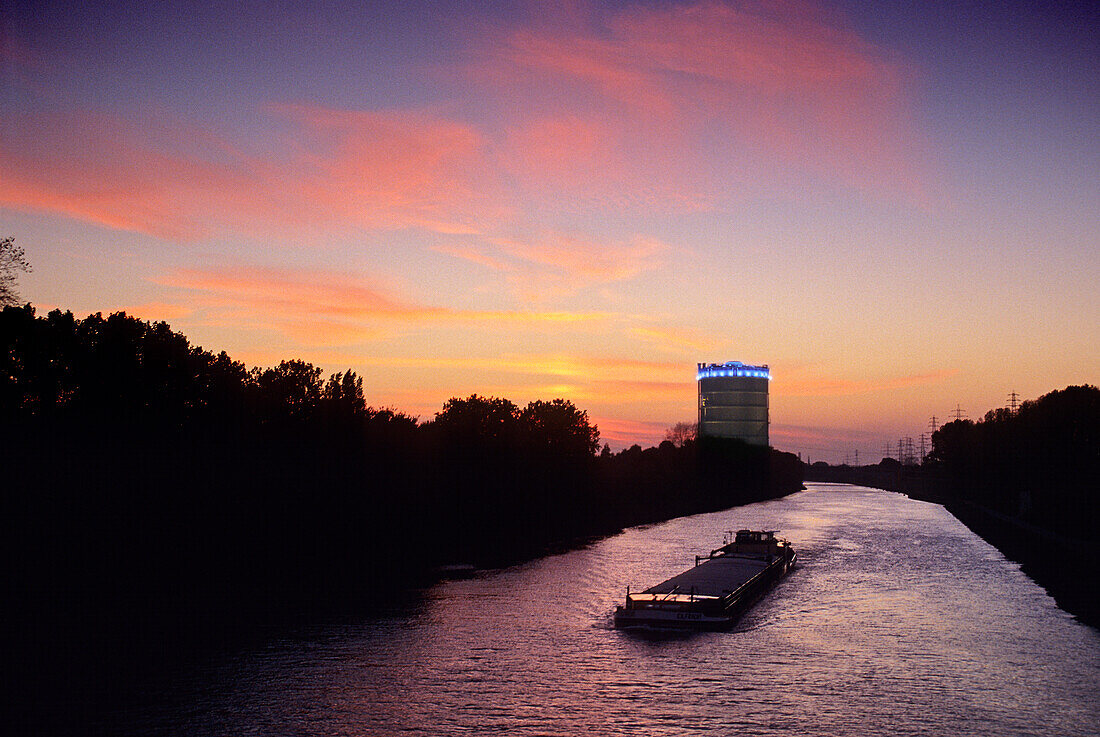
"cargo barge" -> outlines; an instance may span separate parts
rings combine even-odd
[[[616,607],[613,620],[616,627],[638,627],[720,629],[729,628],[755,600],[796,563],[796,553],[789,542],[775,537],[775,531],[746,530],[727,533],[724,545],[705,556],[697,556],[693,568],[639,593],[627,591],[625,603]]]

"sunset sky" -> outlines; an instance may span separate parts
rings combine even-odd
[[[15,236],[35,270],[20,279],[21,295],[41,310],[116,311],[168,322],[197,344],[257,366],[300,357],[332,371],[350,368],[362,374],[369,402],[430,418],[448,397],[487,393],[519,402],[565,396],[589,413],[613,448],[658,443],[669,425],[696,417],[695,363],[735,360],[771,365],[771,444],[816,460],[878,461],[885,444],[926,431],[932,414],[944,420],[958,404],[973,419],[1005,403],[1011,390],[1026,398],[1100,378],[1100,16],[1089,4],[925,2],[358,3],[240,2],[26,3],[8,0],[0,15],[0,236]]]

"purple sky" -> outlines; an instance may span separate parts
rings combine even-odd
[[[261,366],[298,356],[334,371],[350,367],[364,375],[370,402],[428,417],[450,396],[479,392],[527,401],[564,395],[589,411],[613,447],[658,442],[668,425],[695,417],[695,362],[735,360],[772,365],[772,444],[817,459],[840,461],[857,448],[867,461],[960,404],[973,418],[1004,404],[1010,390],[1028,397],[1100,377],[1100,37],[1097,11],[1085,4],[840,2],[578,3],[551,10],[543,3],[208,3],[6,3],[0,45],[0,234],[16,236],[36,270],[22,279],[22,295],[44,310],[57,306],[82,314],[120,309],[169,322],[197,343]]]

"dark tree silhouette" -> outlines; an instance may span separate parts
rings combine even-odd
[[[198,348],[166,324],[145,322],[122,313],[77,318],[58,309],[41,318],[27,305],[0,310],[0,447],[5,451],[4,493],[0,495],[0,538],[8,548],[0,559],[16,624],[4,630],[18,659],[39,665],[22,683],[80,682],[92,689],[108,686],[127,663],[253,631],[256,625],[375,605],[380,594],[428,579],[439,565],[455,562],[501,564],[623,527],[794,491],[801,481],[773,472],[780,454],[739,447],[708,449],[718,473],[706,475],[702,453],[672,446],[597,455],[600,431],[568,400],[533,401],[522,410],[507,399],[474,395],[449,399],[429,423],[391,409],[367,407],[362,379],[352,371],[329,374],[301,359],[250,370],[227,355]]]
[[[362,378],[352,371],[332,374],[324,387],[322,394],[323,400],[331,405],[339,407],[342,412],[352,416],[359,416],[365,413],[366,409]]]
[[[6,237],[0,240],[0,308],[17,305],[20,301],[16,288],[18,272],[30,272],[31,268],[25,257],[25,250],[16,244],[14,237]]]
[[[321,379],[322,370],[304,361],[296,360],[281,361],[277,366],[265,370],[253,369],[252,376],[259,395],[265,403],[266,409],[274,414],[280,414],[286,417],[301,418],[308,417],[317,407],[321,398],[323,386]]]
[[[517,431],[518,407],[507,399],[480,396],[475,393],[464,399],[453,397],[446,401],[441,411],[436,414],[433,424],[440,430],[452,438],[467,441],[477,440],[482,441],[490,440],[497,441],[514,440]]]
[[[1100,472],[1100,389],[1092,385],[1072,386],[1023,403],[1015,413],[1005,409],[990,411],[980,422],[954,421],[933,432],[930,464],[945,471],[956,496],[1046,528],[1055,529],[1088,540],[1100,535],[1100,498],[1093,492],[1096,477]]]
[[[572,402],[561,398],[550,401],[532,401],[520,413],[518,418],[523,431],[533,446],[553,451],[573,458],[594,456],[599,448],[599,431],[597,427],[590,424],[586,411],[579,410]]]
[[[697,437],[697,423],[678,422],[666,431],[664,439],[672,443],[677,447],[683,447],[684,445],[695,441]]]

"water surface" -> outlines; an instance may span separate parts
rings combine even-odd
[[[418,604],[381,619],[320,627],[153,682],[139,704],[111,719],[111,733],[215,735],[442,735],[451,734],[566,735],[862,735],[871,734],[1086,735],[1100,732],[1100,632],[1076,622],[1018,568],[940,507],[897,494],[843,485],[811,484],[808,490],[779,500],[625,531],[586,548],[432,587]],[[694,556],[720,544],[724,530],[742,527],[778,529],[798,550],[801,564],[729,632],[654,637],[614,630],[609,615],[627,588],[651,585],[690,566]]]

